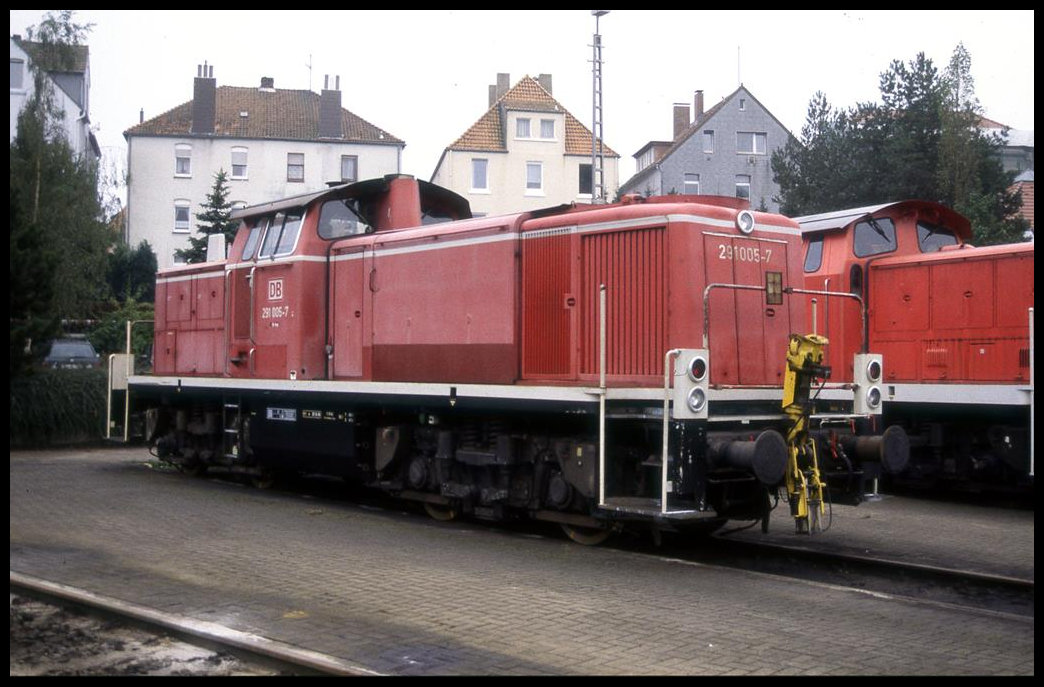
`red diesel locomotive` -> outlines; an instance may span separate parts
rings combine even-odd
[[[558,522],[573,540],[591,544],[632,522],[667,530],[710,530],[730,519],[767,521],[776,495],[788,501],[799,531],[815,532],[831,498],[860,500],[880,471],[900,471],[909,455],[905,434],[880,430],[881,356],[860,349],[846,362],[848,382],[833,385],[822,359],[823,337],[804,336],[800,227],[781,215],[751,212],[740,199],[697,196],[627,197],[612,205],[570,205],[503,216],[472,218],[466,199],[434,185],[401,175],[343,185],[236,211],[242,223],[226,259],[162,270],[157,279],[153,373],[129,378],[133,405],[146,414],[146,437],[159,456],[190,472],[214,468],[247,474],[262,482],[283,471],[341,476],[424,505],[432,517],[527,518]]]
[[[1033,242],[985,247],[970,247],[971,227],[966,217],[937,203],[912,200],[798,218],[805,240],[805,285],[808,290],[842,290],[859,298],[817,297],[816,306],[809,309],[809,330],[823,332],[829,340],[826,359],[844,373],[840,360],[866,347],[883,354],[886,367],[882,386],[885,426],[901,426],[909,436],[911,453],[907,469],[890,479],[896,484],[950,488],[1019,488],[1033,486],[1033,251]]]

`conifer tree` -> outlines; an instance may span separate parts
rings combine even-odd
[[[230,245],[235,235],[239,222],[231,218],[231,205],[228,199],[227,173],[222,169],[214,174],[215,182],[202,207],[202,212],[196,213],[197,231],[202,236],[189,238],[190,247],[186,249],[178,249],[174,254],[180,258],[184,258],[187,263],[198,263],[206,261],[207,247],[210,235],[220,233],[225,236],[226,247]]]

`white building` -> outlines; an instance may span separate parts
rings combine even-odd
[[[41,69],[45,76],[44,83],[51,88],[57,106],[63,114],[62,119],[64,134],[74,152],[81,155],[88,154],[96,160],[100,158],[100,147],[90,128],[89,109],[90,76],[89,63],[89,51],[87,46],[71,46],[65,54],[50,53],[42,44],[22,39],[18,34],[10,37],[10,142],[16,137],[18,118],[27,100],[32,97],[35,91],[34,67]]]
[[[461,136],[443,152],[431,181],[469,199],[474,216],[501,214],[542,208],[567,203],[592,201],[592,133],[551,96],[551,75],[541,74],[537,79],[527,76],[509,89],[509,75],[501,73],[489,92],[489,109]],[[600,151],[604,160],[603,177],[606,200],[613,200],[618,186],[618,155],[601,141]]]
[[[399,173],[404,142],[341,107],[339,76],[333,89],[325,87],[319,95],[309,90],[275,89],[273,78],[262,78],[259,88],[217,86],[212,66],[201,66],[194,81],[193,99],[123,132],[128,142],[128,194],[126,240],[131,247],[146,239],[155,252],[160,269],[174,265],[176,250],[189,248],[188,238],[197,232],[196,217],[214,187],[216,173],[226,171],[229,202],[238,207],[319,190],[331,183],[341,183]]]

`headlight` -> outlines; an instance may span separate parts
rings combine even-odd
[[[866,373],[869,380],[870,381],[875,383],[880,382],[882,369],[880,360],[876,359],[871,359],[868,363],[866,369]]]
[[[871,409],[876,409],[881,404],[881,393],[879,387],[871,387],[866,393],[866,400],[867,406]]]
[[[702,356],[698,355],[692,358],[689,363],[687,369],[687,373],[690,379],[694,382],[701,382],[706,376],[708,367],[706,358]]]
[[[696,387],[691,390],[687,396],[687,404],[691,412],[698,414],[702,412],[706,403],[706,393],[701,387]]]

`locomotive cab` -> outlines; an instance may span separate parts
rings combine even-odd
[[[328,378],[329,372],[328,336],[331,326],[328,299],[315,296],[330,283],[330,254],[333,243],[345,238],[471,217],[468,201],[440,187],[401,174],[339,186],[323,191],[240,209],[232,215],[243,222],[229,253],[228,276],[231,289],[227,373],[231,377],[303,380]]]

